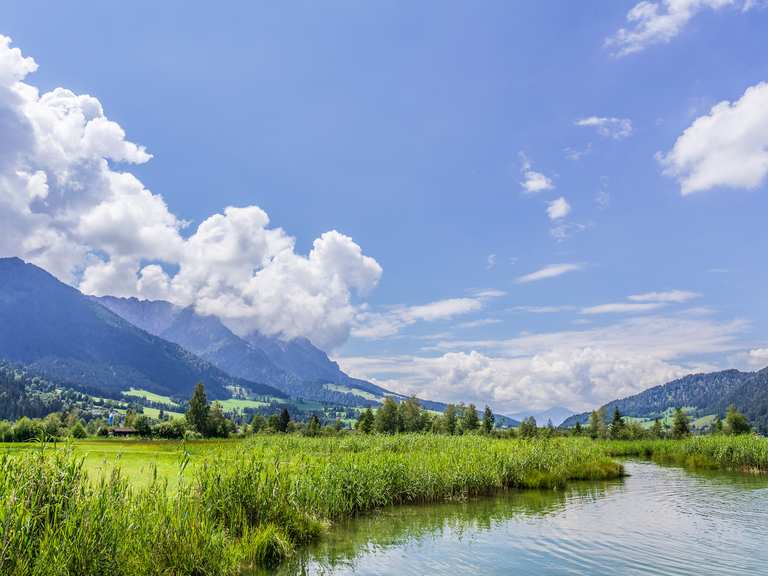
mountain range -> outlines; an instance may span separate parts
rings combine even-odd
[[[610,402],[602,406],[606,420],[610,419],[615,409],[619,410],[622,415],[645,419],[663,418],[671,410],[679,407],[687,410],[690,416],[706,421],[706,417],[724,416],[728,406],[733,404],[748,417],[753,426],[763,433],[768,432],[768,368],[755,372],[745,372],[734,369],[710,373],[691,374],[665,384],[648,389],[638,394]],[[571,416],[562,423],[561,427],[572,427],[578,422],[586,424],[590,416],[589,412]]]
[[[114,394],[134,387],[172,396],[189,397],[196,382],[203,381],[213,398],[227,398],[232,388],[243,387],[258,395],[286,398],[285,393],[273,387],[232,376],[174,343],[148,333],[57,279],[42,269],[16,258],[0,259],[0,354],[4,360],[14,362],[54,381],[100,390]]]
[[[354,406],[366,406],[387,396],[402,397],[369,382],[349,377],[322,351],[304,337],[285,341],[254,332],[241,337],[235,334],[216,317],[197,314],[192,307],[181,308],[164,301],[152,301],[107,296],[92,299],[134,325],[154,335],[179,345],[228,373],[247,380],[265,383],[279,389],[293,397]]]
[[[212,399],[240,399],[266,403],[287,402],[306,407],[307,400],[327,406],[359,407],[379,405],[387,396],[399,400],[405,397],[367,381],[350,377],[322,351],[305,338],[283,340],[256,332],[238,336],[216,317],[198,314],[192,307],[180,307],[164,301],[150,301],[127,298],[86,296],[40,268],[16,258],[1,258],[0,263],[0,360],[23,368],[25,374],[38,375],[53,383],[99,396],[119,398],[132,389],[165,396],[178,402],[188,399],[196,382],[203,381]],[[425,408],[441,412],[447,405],[439,402],[419,400]],[[497,414],[498,423],[515,426],[516,420]]]

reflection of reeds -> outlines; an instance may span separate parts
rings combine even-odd
[[[44,574],[73,575],[135,575],[234,574],[245,565],[275,565],[296,546],[315,540],[324,526],[375,509],[393,505],[445,501],[461,502],[471,497],[507,488],[561,488],[572,479],[602,479],[620,476],[623,468],[609,459],[599,445],[587,440],[497,440],[480,437],[402,436],[390,437],[307,438],[290,436],[257,437],[250,441],[222,444],[194,468],[191,479],[182,481],[178,489],[170,490],[153,465],[148,474],[152,479],[147,487],[131,487],[117,466],[108,477],[89,482],[81,460],[70,450],[20,452],[0,458],[0,573],[17,576]],[[540,505],[532,499],[525,504],[533,510]],[[486,521],[494,521],[490,511]]]
[[[566,491],[546,490],[510,490],[488,497],[471,498],[464,501],[399,506],[387,508],[375,513],[343,521],[303,554],[299,554],[290,559],[283,572],[287,574],[313,573],[319,567],[329,572],[339,565],[352,565],[360,555],[373,548],[397,546],[431,537],[440,539],[447,534],[459,540],[467,532],[491,531],[513,518],[544,516],[564,510],[569,499],[594,500],[602,496],[612,487],[617,485],[616,481],[605,482],[573,483]]]

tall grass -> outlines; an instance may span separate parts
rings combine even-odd
[[[693,467],[768,473],[768,439],[753,435],[741,436],[696,436],[681,440],[657,440],[611,441],[602,443],[606,453],[611,456],[638,456],[663,462]]]
[[[219,445],[177,488],[169,489],[167,479],[155,475],[135,486],[116,469],[107,477],[89,480],[82,462],[71,449],[39,449],[8,454],[0,458],[0,574],[11,576],[126,575],[200,576],[236,574],[246,566],[275,566],[298,546],[317,538],[323,528],[334,521],[392,504],[458,499],[508,488],[560,488],[570,479],[617,477],[624,471],[591,441],[544,440],[534,441],[496,440],[474,437],[403,436],[391,437],[305,438],[288,436],[263,437],[244,442]]]

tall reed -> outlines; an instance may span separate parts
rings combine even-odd
[[[403,436],[393,437],[306,438],[293,436],[258,437],[248,441],[217,445],[204,460],[196,463],[190,479],[169,490],[166,479],[154,476],[148,486],[135,487],[117,468],[105,478],[89,479],[73,449],[39,449],[0,456],[0,574],[11,576],[74,575],[134,576],[235,575],[244,566],[272,566],[290,554],[293,548],[317,538],[324,527],[335,521],[388,505],[457,499],[509,488],[561,488],[569,479],[617,477],[623,470],[597,445],[587,440],[497,440],[479,437]]]

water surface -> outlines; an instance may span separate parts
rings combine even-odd
[[[768,574],[768,477],[722,473],[695,473],[645,462],[629,462],[625,465],[630,476],[622,481],[574,484],[564,492],[542,491],[515,492],[461,503],[395,507],[336,526],[321,542],[299,554],[278,570],[282,576],[301,574],[344,575],[460,575],[464,574],[565,575],[743,575]]]

